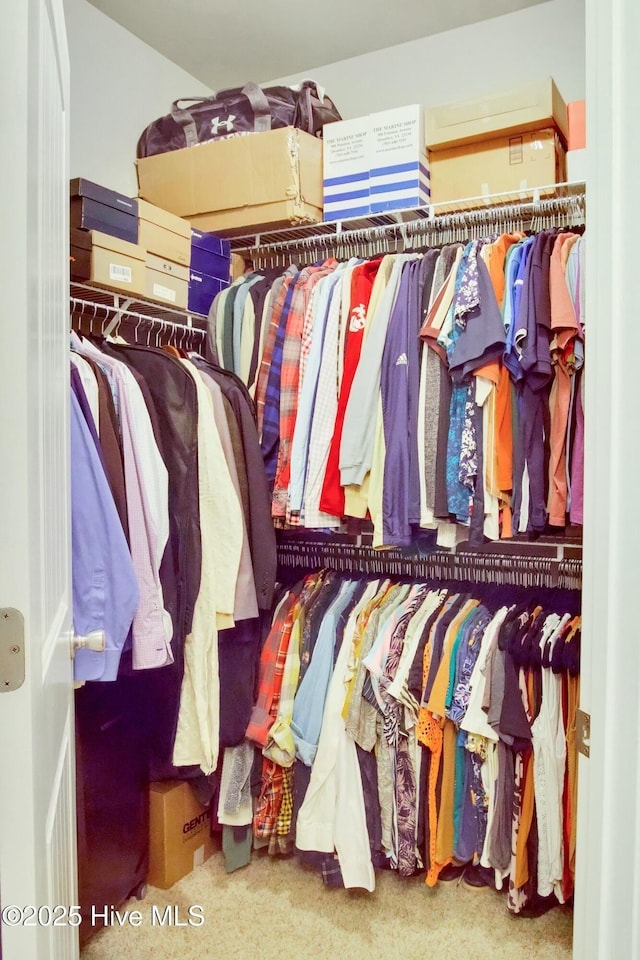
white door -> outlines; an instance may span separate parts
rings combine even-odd
[[[5,921],[1,928],[3,960],[72,958],[78,955],[77,929],[69,925],[65,910],[76,903],[73,704],[70,650],[70,536],[68,434],[68,118],[69,68],[62,0],[3,0],[0,36],[0,299],[0,607],[18,610],[24,619],[25,682],[9,693],[0,674],[0,895]],[[0,614],[0,630],[14,619]],[[33,916],[27,907],[44,908]]]

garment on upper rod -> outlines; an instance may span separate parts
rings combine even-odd
[[[573,230],[546,230],[536,235],[506,234],[419,253],[389,254],[371,261],[327,262],[282,270],[276,279],[254,272],[214,300],[209,317],[208,347],[225,367],[236,369],[233,343],[243,343],[245,360],[235,372],[246,372],[249,354],[257,372],[248,374],[257,404],[259,436],[272,493],[272,515],[277,525],[339,530],[354,521],[372,520],[374,546],[407,546],[421,529],[437,529],[438,544],[449,548],[465,538],[476,544],[525,532],[536,537],[549,526],[562,527],[582,519],[584,325],[582,321],[585,239]]]

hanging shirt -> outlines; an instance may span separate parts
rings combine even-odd
[[[258,369],[254,394],[256,407],[256,416],[259,439],[262,445],[265,411],[273,357],[277,339],[284,337],[284,326],[281,330],[283,310],[289,287],[298,270],[292,265],[284,275],[276,293],[273,294],[266,306],[267,314],[264,335],[264,344]],[[274,403],[271,395],[269,402]],[[286,316],[284,320],[286,327]]]
[[[305,335],[301,349],[301,364],[299,384],[298,413],[292,440],[290,482],[290,513],[299,513],[302,507],[308,462],[309,440],[324,346],[324,341],[330,300],[334,286],[338,281],[340,274],[335,272],[320,279],[314,290],[308,306],[305,321]]]
[[[102,634],[105,649],[101,652],[83,648],[76,650],[74,662],[74,680],[116,680],[121,652],[130,629],[139,600],[139,591],[131,558],[120,521],[98,452],[76,397],[71,394],[71,526],[73,621],[75,639]]]
[[[320,508],[323,512],[340,517],[344,514],[344,491],[340,483],[339,458],[345,413],[364,338],[366,315],[375,279],[382,259],[376,259],[355,267],[351,278],[348,320],[345,324],[344,356],[337,411],[320,501]]]
[[[308,766],[312,765],[315,757],[321,730],[326,696],[334,665],[334,649],[336,638],[336,625],[341,614],[351,601],[357,587],[357,581],[347,581],[342,584],[338,594],[323,617],[310,664],[301,682],[295,697],[291,727],[297,757]]]
[[[291,447],[297,416],[301,352],[307,309],[315,285],[334,265],[327,267],[308,267],[302,270],[295,285],[288,316],[283,351],[280,385],[279,411],[280,415],[279,432],[280,436],[277,467],[272,498],[272,517],[286,517],[288,504],[291,460]]]
[[[365,592],[351,612],[346,627],[327,694],[322,729],[307,791],[298,815],[296,830],[296,845],[299,849],[329,852],[336,851],[345,888],[361,887],[372,892],[375,886],[361,777],[355,743],[346,733],[341,712],[349,677],[348,667],[357,618],[375,594],[378,584],[374,582],[368,585]]]
[[[132,629],[133,668],[138,669],[156,667],[173,662],[171,643],[173,628],[170,613],[165,609],[160,573],[160,566],[169,535],[168,494],[168,474],[156,442],[150,416],[141,390],[133,375],[124,363],[107,356],[87,341],[77,342],[80,352],[97,361],[102,368],[107,370],[117,392],[127,499],[131,555],[140,591],[140,601],[135,616]]]
[[[258,617],[258,609],[250,549],[244,514],[241,510],[242,538],[242,545],[234,598],[233,621],[237,622]],[[237,468],[229,428],[226,417],[222,390],[205,369],[198,369],[198,373],[211,393],[215,423],[229,474],[238,502],[242,501]]]
[[[280,412],[280,385],[283,354],[288,317],[298,276],[285,280],[279,299],[283,302],[279,315],[275,307],[271,326],[276,329],[273,337],[271,355],[268,361],[268,370],[263,374],[267,351],[266,346],[261,368],[261,376],[266,382],[263,405],[261,443],[267,479],[272,490],[276,474],[280,436],[279,432]]]
[[[338,280],[331,290],[320,366],[311,424],[303,503],[303,522],[306,527],[334,527],[340,525],[336,518],[322,513],[319,504],[337,408],[338,390],[336,371],[342,299],[340,285],[341,275],[348,272],[350,264],[343,264],[332,274]]]
[[[231,366],[227,365],[237,375],[241,375],[242,367],[242,348],[243,328],[245,313],[245,305],[248,300],[251,287],[261,281],[262,277],[258,274],[248,275],[245,281],[239,288],[233,304],[232,335],[232,361]]]
[[[218,760],[220,719],[219,712],[218,629],[233,625],[236,582],[241,557],[242,531],[241,509],[229,475],[214,418],[211,396],[195,368],[184,359],[182,363],[192,376],[196,385],[198,412],[198,454],[199,498],[202,551],[201,581],[193,615],[191,632],[184,642],[184,672],[172,762],[177,766],[198,764],[206,775],[216,768]]]
[[[380,370],[387,328],[399,286],[403,266],[412,255],[398,255],[394,260],[388,283],[378,305],[367,324],[367,329],[358,367],[355,374],[346,410],[340,449],[340,475],[342,485],[351,488],[344,496],[350,501],[346,512],[352,516],[364,516],[366,511],[366,492],[361,488],[371,465],[375,439],[376,415],[380,383]]]

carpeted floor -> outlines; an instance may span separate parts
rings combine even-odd
[[[139,910],[142,916],[140,926],[111,927],[97,932],[82,952],[82,960],[113,960],[124,957],[134,960],[334,960],[373,960],[385,956],[439,960],[567,960],[572,956],[572,911],[568,908],[557,908],[536,919],[518,919],[507,911],[504,895],[489,890],[473,891],[453,883],[441,883],[434,889],[427,888],[423,878],[401,881],[396,875],[384,872],[377,876],[375,893],[325,888],[319,875],[300,866],[294,859],[272,861],[265,855],[254,855],[251,865],[227,876],[222,856],[219,852],[167,892],[150,887],[144,902],[130,901],[123,909]],[[159,923],[167,905],[180,922],[188,924],[190,906],[202,906],[203,924],[170,927]],[[199,923],[199,911],[193,912],[193,920]]]

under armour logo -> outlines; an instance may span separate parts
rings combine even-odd
[[[408,365],[408,361],[406,353],[402,353],[397,359],[395,365]]]
[[[352,332],[356,332],[363,329],[365,325],[366,315],[366,309],[362,303],[353,309],[350,320],[349,330]]]
[[[233,122],[236,118],[236,115],[231,115],[225,120],[221,120],[219,116],[211,119],[211,132],[214,137],[218,135],[219,129],[224,128],[228,134],[233,130]]]

